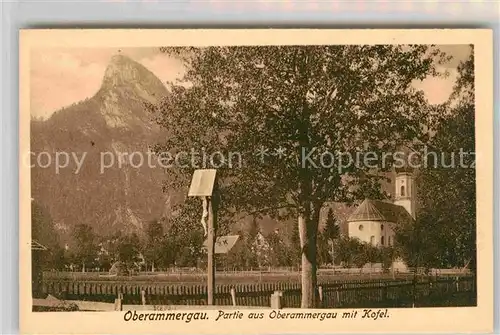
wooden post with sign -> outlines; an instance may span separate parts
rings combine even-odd
[[[215,231],[215,213],[213,203],[211,199],[207,199],[208,207],[209,208],[208,213],[207,241],[207,253],[208,257],[207,266],[207,295],[208,293],[207,302],[208,305],[214,305],[215,281]]]
[[[214,297],[215,289],[215,260],[214,258],[215,250],[217,219],[218,195],[218,190],[216,178],[216,169],[202,169],[194,171],[189,191],[188,196],[193,197],[199,197],[202,199],[203,211],[201,222],[204,228],[207,239],[207,252],[208,256],[207,269],[207,305],[215,305]]]

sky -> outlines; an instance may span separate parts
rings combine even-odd
[[[32,50],[30,67],[31,85],[31,113],[33,117],[46,118],[59,109],[93,96],[98,90],[101,84],[107,64],[112,56],[119,53],[126,55],[142,64],[157,76],[162,82],[173,81],[181,76],[183,71],[182,63],[178,60],[161,53],[158,48],[51,48]],[[446,45],[439,48],[454,57],[451,61],[443,67],[451,74],[446,78],[428,78],[421,82],[413,84],[415,87],[424,91],[430,103],[435,104],[443,102],[450,96],[457,72],[456,67],[459,62],[466,59],[470,51],[468,45]]]

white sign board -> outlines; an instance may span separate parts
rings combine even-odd
[[[212,196],[215,183],[216,173],[216,169],[201,169],[194,171],[190,187],[188,194],[189,197],[198,196]]]

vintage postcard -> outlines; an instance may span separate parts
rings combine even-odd
[[[493,328],[493,64],[492,31],[478,29],[456,30],[278,30],[53,30],[20,30],[20,332],[34,334],[114,333],[183,334],[444,333],[492,332]]]

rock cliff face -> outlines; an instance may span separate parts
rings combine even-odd
[[[164,136],[145,107],[144,103],[154,103],[167,94],[167,90],[159,79],[142,65],[122,55],[113,56],[105,72],[101,87],[94,96],[55,112],[47,121],[32,120],[31,126],[32,176],[32,197],[48,209],[62,235],[76,224],[83,223],[91,225],[99,235],[118,231],[140,231],[147,221],[169,213],[171,196],[162,192],[162,183],[165,179],[164,171],[159,168],[151,168],[147,162],[148,147]],[[61,166],[69,155],[68,165],[56,173],[54,162],[58,154]],[[75,158],[82,162],[78,174]],[[48,161],[47,153],[51,156],[52,164],[44,168]],[[144,161],[141,166],[141,156]]]

